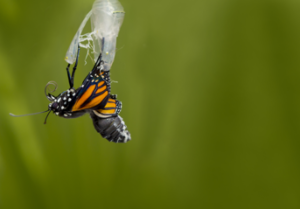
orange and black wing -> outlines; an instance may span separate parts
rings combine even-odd
[[[106,104],[109,98],[109,91],[106,83],[101,76],[95,75],[93,75],[83,83],[76,95],[76,100],[71,110],[72,112],[90,109],[97,109],[105,107]]]
[[[94,110],[94,112],[98,117],[102,118],[106,118],[114,116],[117,116],[120,112],[122,108],[122,103],[119,101],[113,98],[109,98],[104,108],[99,108],[101,109]]]
[[[76,97],[76,99],[73,104],[71,110],[72,112],[85,110],[90,109],[99,109],[104,108],[110,96],[110,87],[109,72],[107,73],[103,73],[102,68],[103,70],[103,62],[101,59],[101,55],[100,55],[94,66],[93,70],[90,72],[84,80],[81,87],[77,90]]]

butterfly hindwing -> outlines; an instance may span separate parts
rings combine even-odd
[[[104,118],[112,117],[113,116],[117,116],[120,112],[122,108],[122,103],[111,96],[110,97],[107,102],[105,106],[105,107],[94,110],[93,110],[95,114],[99,117]]]

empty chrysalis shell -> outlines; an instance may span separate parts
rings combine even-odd
[[[125,13],[123,8],[121,4],[116,0],[96,0],[93,5],[92,9],[86,16],[81,24],[72,41],[66,54],[65,60],[72,65],[75,62],[78,48],[78,44],[83,48],[92,49],[92,53],[94,54],[94,60],[96,61],[100,53],[102,53],[102,58],[104,61],[104,70],[109,70],[110,69],[114,59],[116,50],[116,40],[121,26],[124,18]],[[91,32],[83,35],[81,35],[83,29],[87,22],[90,17],[91,19]],[[104,37],[104,43],[103,52],[100,51],[102,48],[102,40]],[[85,44],[82,42],[88,42]]]

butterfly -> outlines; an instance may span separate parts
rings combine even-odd
[[[96,131],[109,141],[117,143],[125,143],[131,139],[131,136],[123,120],[119,115],[122,108],[122,103],[118,101],[116,95],[111,95],[110,76],[110,70],[104,70],[104,63],[101,52],[93,68],[86,77],[79,88],[75,89],[74,86],[74,77],[77,66],[80,49],[79,44],[75,64],[73,68],[72,77],[69,70],[70,64],[66,67],[70,88],[57,96],[47,93],[48,85],[57,85],[52,81],[48,82],[45,88],[45,93],[47,98],[50,102],[46,111],[40,112],[41,113],[48,112],[45,120],[45,124],[48,116],[52,112],[59,117],[68,118],[76,118],[88,113],[92,120]],[[17,117],[31,115],[40,113],[32,113],[32,114],[21,115],[17,116],[13,114],[9,114]]]

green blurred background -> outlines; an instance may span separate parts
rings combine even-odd
[[[239,209],[300,208],[300,98],[300,0],[253,0],[249,1],[227,0],[188,0],[184,1],[164,0],[121,1],[126,13],[118,39],[118,49],[111,73],[112,79],[119,82],[112,84],[112,93],[116,93],[123,104],[122,116],[132,135],[132,141],[126,144],[109,143],[96,132],[88,115],[75,119],[69,120],[49,115],[47,126],[43,124],[46,114],[21,118],[10,117],[7,113],[22,114],[46,110],[49,103],[44,94],[44,87],[48,81],[54,80],[59,84],[57,94],[68,88],[64,57],[70,43],[82,20],[91,8],[93,0],[54,0],[50,1],[28,0],[0,0],[0,96],[0,209],[21,209],[130,208],[202,208],[206,209],[235,208]],[[84,65],[85,50],[82,51],[75,82],[77,88],[91,68],[91,63]]]

